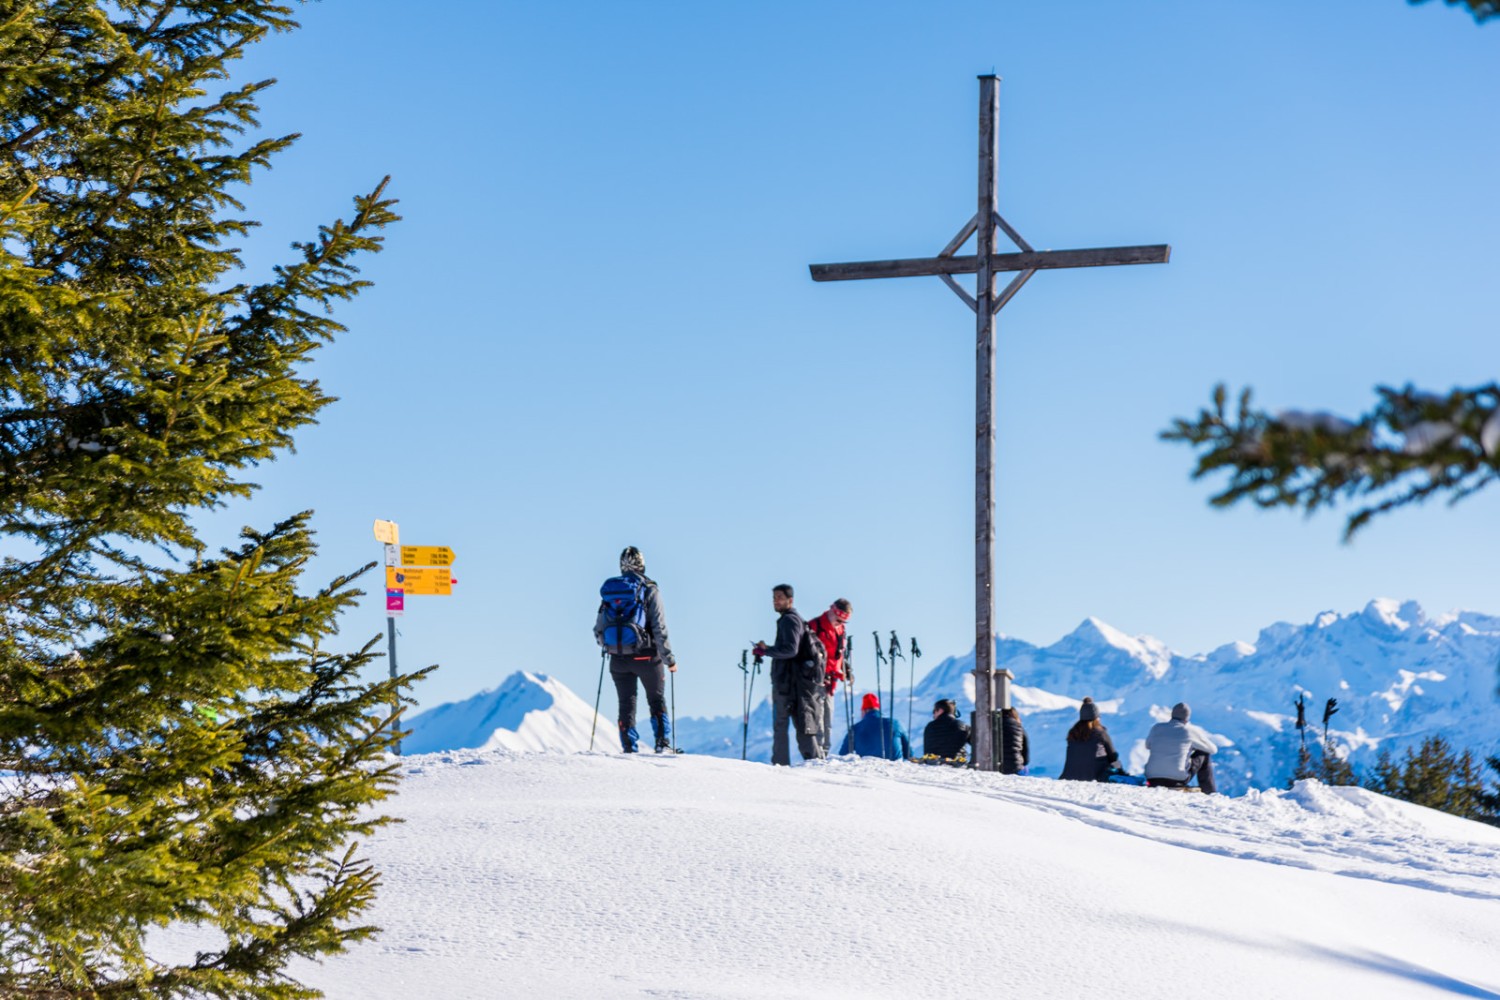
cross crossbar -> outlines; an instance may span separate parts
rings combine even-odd
[[[1170,256],[1170,245],[1142,245],[1136,246],[995,254],[989,255],[991,271],[997,272],[1121,265],[1167,263]],[[820,282],[877,278],[928,276],[978,273],[979,255],[968,255],[809,265],[812,280]]]

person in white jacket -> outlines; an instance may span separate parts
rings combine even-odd
[[[1190,706],[1180,702],[1172,708],[1170,721],[1156,724],[1149,732],[1146,743],[1150,755],[1144,770],[1147,785],[1155,787],[1187,787],[1196,775],[1200,790],[1208,795],[1217,792],[1211,759],[1218,747],[1201,729],[1189,723]]]

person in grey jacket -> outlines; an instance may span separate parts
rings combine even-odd
[[[818,641],[807,633],[806,624],[794,606],[792,585],[779,583],[772,591],[773,607],[779,615],[775,642],[771,644],[759,640],[753,645],[756,658],[768,656],[772,659],[770,676],[772,688],[773,726],[772,765],[790,766],[789,742],[786,730],[789,721],[795,729],[798,748],[804,760],[822,759],[824,755],[818,737],[822,725],[820,696],[824,679],[815,662],[809,660],[805,643],[810,639]]]
[[[671,730],[665,693],[667,671],[675,673],[677,666],[670,644],[657,583],[646,577],[643,556],[634,546],[623,549],[620,558],[620,575],[637,577],[643,583],[647,630],[651,638],[650,648],[627,655],[610,654],[610,674],[617,690],[618,704],[618,725],[623,753],[636,753],[638,748],[638,734],[636,727],[637,681],[645,689],[654,737],[654,747],[658,754],[671,747]],[[605,646],[604,631],[608,620],[605,609],[601,604],[594,630],[598,643]]]
[[[1216,744],[1199,728],[1189,723],[1190,707],[1181,701],[1172,708],[1170,721],[1156,724],[1149,732],[1146,743],[1150,755],[1144,770],[1147,785],[1155,787],[1187,787],[1195,776],[1203,793],[1214,794],[1216,789],[1211,756],[1217,751]]]

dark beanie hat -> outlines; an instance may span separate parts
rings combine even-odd
[[[1090,697],[1085,697],[1080,707],[1079,714],[1080,721],[1087,722],[1096,721],[1099,717],[1099,712],[1097,707]]]
[[[631,546],[625,548],[620,555],[620,568],[622,573],[633,573],[643,574],[645,569],[643,557],[637,548]]]
[[[1171,709],[1171,719],[1179,721],[1188,721],[1190,717],[1190,708],[1185,702],[1179,702]]]

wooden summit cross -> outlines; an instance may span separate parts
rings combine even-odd
[[[998,213],[997,185],[999,77],[985,74],[980,79],[978,208],[976,214],[935,257],[816,265],[809,266],[814,281],[832,281],[890,277],[939,276],[976,314],[976,482],[975,513],[976,571],[975,766],[983,771],[997,768],[991,720],[994,691],[994,601],[992,584],[994,563],[994,389],[995,359],[994,316],[1038,270],[1168,262],[1170,246],[1156,245],[1036,252]],[[996,253],[996,230],[1001,231],[1021,250],[1017,253]],[[977,274],[976,292],[972,296],[953,279],[954,274]],[[977,254],[955,257],[956,251],[977,234]],[[1019,272],[997,296],[996,275],[1000,272]]]

